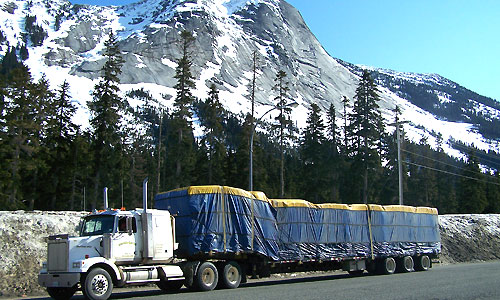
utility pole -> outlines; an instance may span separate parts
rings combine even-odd
[[[396,121],[396,130],[397,138],[398,158],[398,164],[399,184],[399,205],[403,205],[403,182],[402,171],[401,152],[401,146],[400,131],[400,127],[397,119]]]
[[[394,109],[395,115],[395,123],[391,124],[388,125],[391,126],[396,126],[397,146],[397,150],[398,172],[398,176],[399,198],[399,205],[403,205],[404,204],[403,195],[403,176],[402,169],[401,148],[401,135],[400,126],[406,123],[410,123],[407,121],[399,121],[399,114],[400,110],[398,106]]]
[[[253,58],[253,69],[252,67],[253,75],[251,89],[251,129],[252,131],[251,136],[249,156],[249,191],[253,191],[253,140],[255,128],[254,120],[255,100],[256,77],[257,69],[257,52],[258,51],[254,50],[252,60]]]
[[[162,135],[162,131],[163,113],[163,109],[160,104],[159,111],[159,134],[157,160],[157,193],[160,193],[160,188],[161,180],[160,176],[161,174],[160,169],[161,171],[161,155]]]

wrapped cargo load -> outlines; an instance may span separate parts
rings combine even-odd
[[[313,204],[304,200],[270,200],[261,192],[248,192],[241,189],[218,186],[192,186],[156,195],[155,200],[155,208],[169,210],[176,220],[176,236],[179,247],[177,254],[180,259],[206,255],[213,257],[241,253],[261,255],[272,261],[286,262],[299,261],[334,260],[358,258],[377,258],[424,254],[437,255],[440,251],[440,241],[437,210],[433,208],[402,206],[389,206],[357,204]]]
[[[437,210],[432,208],[397,206],[329,204],[313,204],[304,200],[271,200],[276,210],[276,219],[278,230],[279,256],[281,261],[298,261],[340,259],[359,257],[381,257],[426,254],[438,254],[440,250],[440,242]]]
[[[272,260],[278,260],[277,230],[274,209],[265,195],[257,197],[245,190],[222,186],[192,186],[155,195],[155,208],[169,210],[171,214],[175,216],[176,224],[176,238],[179,245],[177,254],[179,258],[185,258],[209,254],[213,256],[230,253],[235,254],[246,253],[263,255]]]
[[[373,238],[374,254],[381,257],[414,255],[421,254],[439,254],[441,248],[437,209],[425,207],[417,207],[393,205],[389,206],[372,205],[368,205]]]

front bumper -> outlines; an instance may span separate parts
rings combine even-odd
[[[38,276],[38,282],[41,286],[46,287],[72,287],[77,284],[80,280],[80,273],[40,273]]]

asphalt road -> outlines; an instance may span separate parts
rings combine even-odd
[[[426,272],[417,272],[402,274],[372,276],[367,274],[360,277],[351,277],[344,272],[327,275],[280,279],[253,280],[235,290],[216,290],[209,292],[191,292],[184,288],[177,293],[165,295],[157,289],[146,288],[126,289],[115,289],[112,299],[136,299],[140,300],[161,299],[181,299],[185,300],[196,299],[246,299],[250,300],[265,299],[363,299],[480,299],[500,299],[500,261],[477,263],[437,266]],[[75,295],[72,299],[83,299],[82,295]]]

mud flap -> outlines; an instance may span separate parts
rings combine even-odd
[[[197,270],[201,262],[199,261],[191,261],[185,263],[180,266],[183,272],[185,279],[184,285],[190,289],[193,287],[194,279]]]

